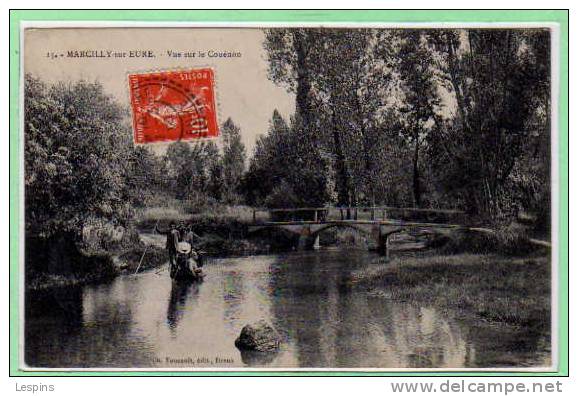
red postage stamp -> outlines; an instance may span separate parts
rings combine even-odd
[[[217,137],[219,133],[217,119],[214,86],[214,71],[209,68],[194,69],[137,74],[129,74],[130,97],[132,110],[134,143],[139,144]]]

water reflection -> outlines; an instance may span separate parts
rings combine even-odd
[[[82,325],[82,288],[61,288],[49,291],[42,290],[26,293],[25,308],[26,318],[35,318],[26,322],[25,333],[25,354],[24,359],[26,364],[36,366],[42,366],[50,363],[50,349],[52,345],[64,345],[71,334],[75,334]],[[51,340],[45,337],[46,333],[52,334]]]
[[[242,271],[238,271],[234,269],[227,271],[222,267],[223,272],[222,281],[222,295],[224,306],[224,320],[230,323],[238,319],[241,315],[242,305],[246,299],[244,295],[244,291],[245,277]]]
[[[26,314],[25,361],[29,367],[129,367],[134,364],[142,364],[149,360],[147,341],[132,332],[133,321],[130,304],[119,304],[113,299],[108,299],[108,295],[122,295],[124,285],[119,283],[98,286],[97,288],[74,288],[30,293],[27,302]],[[42,311],[37,310],[42,307]]]
[[[193,309],[196,304],[196,298],[199,293],[199,283],[190,283],[172,282],[172,284],[167,311],[167,324],[172,331],[173,337],[176,333],[176,328],[186,309]]]
[[[473,345],[467,343],[459,325],[455,321],[445,318],[432,308],[415,306],[408,304],[401,304],[389,303],[387,316],[381,314],[383,303],[381,297],[368,300],[368,306],[373,313],[378,322],[373,330],[385,339],[383,353],[389,357],[391,367],[424,368],[451,368],[468,367],[472,365],[471,359],[475,354],[475,349]]]
[[[291,264],[299,267],[294,271],[275,271],[272,277],[272,288],[277,291],[273,306],[276,322],[296,347],[300,367],[394,367],[398,368],[439,367],[467,367],[468,348],[458,325],[443,318],[432,308],[416,307],[409,304],[397,304],[382,298],[371,297],[364,293],[353,293],[340,287],[351,271],[363,265],[364,257],[359,257],[359,253],[348,255],[340,252],[341,259],[328,263],[318,263],[307,260]],[[347,265],[340,265],[345,261]]]
[[[241,350],[241,357],[242,361],[246,366],[253,367],[266,367],[272,365],[278,357],[278,352],[263,352],[255,351]]]
[[[500,365],[499,355],[509,354],[516,364],[529,361],[530,355],[516,355],[509,344],[497,344],[494,340],[503,338],[503,332],[482,333],[429,307],[395,302],[342,287],[351,271],[370,265],[371,257],[367,252],[326,251],[297,253],[286,255],[216,260],[206,268],[207,276],[202,284],[183,285],[173,284],[166,273],[160,276],[152,272],[118,278],[109,284],[53,291],[44,295],[28,293],[26,304],[25,358],[28,365],[38,367],[235,367],[249,366],[284,367],[451,368]],[[263,318],[275,326],[284,339],[279,353],[266,354],[241,352],[233,345],[243,326]],[[525,337],[525,345],[540,349],[538,338]]]

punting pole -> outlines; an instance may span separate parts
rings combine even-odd
[[[137,274],[142,264],[143,260],[150,245],[147,245],[142,255],[136,270],[134,274]],[[156,233],[156,228],[160,220],[158,218],[153,229],[153,234]]]

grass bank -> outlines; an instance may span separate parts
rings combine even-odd
[[[426,254],[419,257],[398,257],[386,263],[378,263],[369,270],[353,273],[347,284],[352,287],[364,287],[372,293],[388,299],[425,305],[433,306],[441,310],[456,312],[491,323],[516,326],[528,331],[549,335],[550,329],[550,284],[551,276],[549,256],[509,257],[493,254],[461,254],[436,256]]]

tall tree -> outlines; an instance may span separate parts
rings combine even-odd
[[[281,85],[285,85],[290,91],[296,93],[296,112],[301,117],[304,128],[308,130],[312,127],[313,119],[313,110],[311,94],[312,86],[315,76],[316,61],[315,57],[319,52],[319,41],[322,37],[320,30],[312,29],[290,28],[292,29],[270,29],[266,30],[264,46],[267,54],[269,69],[269,76],[272,81]]]
[[[288,173],[292,166],[288,160],[288,154],[292,149],[293,143],[290,129],[286,122],[276,109],[275,109],[269,122],[269,128],[266,134],[258,137],[255,148],[254,154],[250,161],[248,172],[244,177],[243,187],[248,203],[255,205],[263,205],[267,196],[271,194],[275,187],[280,184],[283,179],[287,178]]]
[[[505,187],[515,166],[525,153],[532,129],[530,120],[535,119],[536,112],[546,104],[537,102],[537,92],[544,92],[544,87],[549,87],[549,79],[544,71],[544,62],[549,62],[544,50],[550,44],[547,30],[534,31],[543,45],[533,46],[527,32],[508,29],[497,29],[459,31],[445,30],[428,33],[429,40],[436,49],[441,81],[450,89],[455,99],[458,116],[450,135],[439,141],[452,165],[450,169],[440,162],[440,169],[451,170],[445,175],[450,188],[462,189],[470,211],[496,216],[510,209],[509,191]]]
[[[336,178],[337,202],[338,206],[353,206],[357,204],[360,187],[364,185],[368,179],[365,174],[370,165],[367,150],[367,132],[365,122],[366,115],[360,99],[360,88],[364,80],[364,68],[367,54],[368,32],[363,30],[356,31],[336,30],[327,30],[319,44],[323,47],[324,51],[318,53],[318,70],[319,100],[324,106],[320,108],[325,114],[325,124],[331,132],[332,140],[332,149]]]
[[[269,67],[269,78],[276,83],[284,86],[296,95],[296,113],[291,128],[300,137],[294,143],[294,153],[298,153],[296,157],[296,164],[299,168],[295,174],[302,178],[299,184],[296,183],[292,186],[304,192],[300,196],[303,201],[313,205],[323,205],[330,189],[330,183],[326,175],[330,159],[321,146],[319,119],[318,113],[314,106],[314,84],[317,78],[318,56],[323,49],[320,43],[324,33],[321,29],[300,29],[268,29],[265,33],[264,47],[266,51]]]
[[[224,189],[223,158],[217,146],[213,141],[208,141],[204,147],[205,157],[205,163],[204,168],[207,173],[207,193],[213,198],[218,201],[223,200]]]
[[[224,186],[224,198],[229,201],[235,201],[237,198],[238,191],[243,173],[245,169],[246,153],[245,147],[241,140],[241,135],[239,127],[235,125],[230,117],[222,125],[221,130],[223,141],[222,167]]]
[[[417,208],[422,206],[422,188],[420,176],[420,155],[421,147],[427,138],[427,133],[434,128],[440,102],[437,90],[430,51],[426,48],[426,42],[422,32],[415,30],[400,32],[401,39],[397,56],[398,62],[397,66],[404,98],[399,110],[404,115],[400,118],[403,132],[411,142],[413,146],[413,192],[414,204]]]

